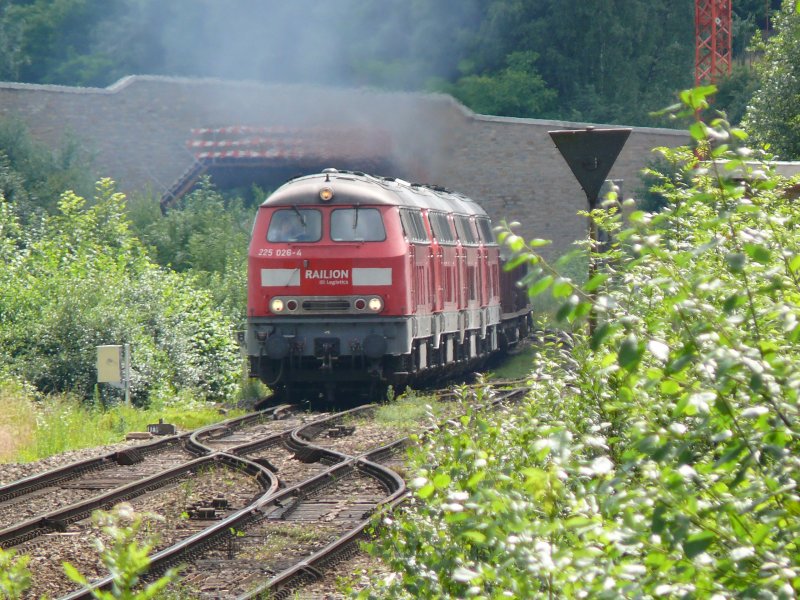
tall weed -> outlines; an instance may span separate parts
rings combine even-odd
[[[0,413],[0,463],[12,460],[33,443],[36,420],[34,410],[30,396],[21,385],[11,382],[0,382],[0,406],[4,407]]]
[[[107,407],[88,405],[77,397],[68,395],[54,395],[35,400],[33,393],[16,386],[7,385],[0,389],[0,398],[3,402],[4,412],[0,420],[0,462],[26,462],[36,460],[71,450],[121,442],[127,433],[133,431],[147,431],[147,424],[156,423],[162,418],[165,422],[175,424],[180,430],[188,430],[218,421],[222,418],[217,405],[184,397],[175,401],[146,409],[119,403]]]

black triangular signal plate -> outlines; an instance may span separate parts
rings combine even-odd
[[[628,128],[600,129],[590,127],[582,130],[570,130],[550,131],[549,134],[575,176],[586,195],[591,208],[595,207],[600,190],[606,178],[632,130]]]

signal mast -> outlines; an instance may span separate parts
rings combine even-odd
[[[731,0],[695,0],[695,86],[711,83],[716,83],[720,77],[730,74],[732,65],[732,15]]]

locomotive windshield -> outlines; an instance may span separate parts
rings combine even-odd
[[[336,241],[383,241],[387,238],[380,210],[373,208],[363,208],[355,207],[347,209],[334,209],[331,214],[331,240]]]
[[[300,209],[293,207],[289,209],[278,210],[273,214],[266,237],[269,242],[315,242],[321,238],[321,212],[315,209]]]

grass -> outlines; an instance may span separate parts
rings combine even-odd
[[[192,429],[228,418],[235,414],[221,415],[217,405],[191,402],[145,409],[120,404],[105,409],[87,405],[71,396],[49,396],[41,400],[35,399],[32,393],[14,385],[0,384],[0,400],[4,409],[0,414],[0,462],[28,462],[71,450],[120,442],[124,440],[126,434],[132,431],[146,431],[147,425],[162,420],[166,423],[171,423],[183,430]]]
[[[501,362],[494,367],[487,375],[487,380],[512,380],[524,378],[531,374],[533,359],[538,349],[533,343],[526,346],[521,346],[519,352],[509,356],[503,357]]]
[[[441,402],[434,395],[419,395],[413,390],[408,389],[403,394],[386,403],[379,406],[375,415],[376,422],[395,428],[399,431],[409,431],[418,430],[420,424],[429,420],[432,415],[435,421],[442,417],[446,411],[450,410],[446,404]]]
[[[246,550],[242,553],[242,558],[254,560],[264,560],[273,559],[287,552],[296,551],[298,545],[316,544],[330,533],[331,526],[323,525],[313,528],[302,524],[288,523],[278,523],[270,526],[263,544]]]
[[[0,412],[0,462],[12,462],[22,449],[31,445],[33,441],[36,422],[33,404],[28,398],[24,391],[16,386],[9,385],[0,387],[0,404],[4,408]]]

